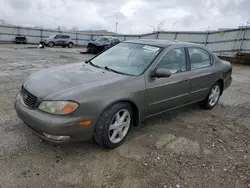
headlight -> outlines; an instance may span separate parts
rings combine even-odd
[[[76,102],[66,101],[42,101],[38,108],[39,109],[42,111],[52,114],[63,115],[71,113],[77,109],[78,105]]]

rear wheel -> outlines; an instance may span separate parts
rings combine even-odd
[[[70,42],[68,45],[69,48],[72,48],[73,47],[73,43]]]
[[[128,103],[122,102],[114,105],[105,110],[100,117],[96,125],[94,136],[95,139],[98,144],[110,149],[116,148],[122,144],[127,136],[130,129],[133,117],[133,113],[132,108]]]
[[[210,90],[208,95],[207,96],[203,102],[202,100],[201,106],[206,109],[210,109],[214,108],[217,103],[218,103],[221,93],[221,84],[217,82],[216,82],[212,87]]]
[[[48,45],[50,47],[54,47],[54,43],[53,42],[49,42]]]

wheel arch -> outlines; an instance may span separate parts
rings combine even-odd
[[[53,43],[53,46],[55,46],[55,42],[54,41],[50,41],[47,43],[48,47],[50,43]]]
[[[123,102],[130,104],[132,108],[134,117],[133,124],[134,126],[138,126],[140,118],[139,110],[136,104],[136,103],[129,99],[121,99],[114,101],[111,103],[107,105],[105,106],[107,107],[104,107],[100,114],[101,115],[106,110],[112,106],[118,103]]]
[[[224,80],[223,79],[219,79],[215,82],[218,82],[221,86],[221,91],[220,95],[222,95],[224,88]]]

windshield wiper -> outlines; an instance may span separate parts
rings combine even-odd
[[[106,66],[104,68],[109,71],[119,74],[132,76],[132,75],[118,71],[110,68]]]
[[[95,64],[94,65],[91,61],[87,61],[84,63],[88,64],[88,63],[92,66],[96,67],[97,68],[101,68],[101,67]]]

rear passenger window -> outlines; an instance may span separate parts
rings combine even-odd
[[[191,66],[191,70],[199,69],[202,68],[211,66],[211,55],[206,51],[200,48],[188,48],[189,56],[190,56]]]
[[[66,39],[71,38],[69,36],[65,35],[63,35],[63,38]]]
[[[157,68],[163,68],[167,69],[172,73],[185,72],[187,70],[186,67],[186,57],[184,48],[175,48],[177,49],[173,49],[166,53],[160,61],[158,65],[157,64]]]

